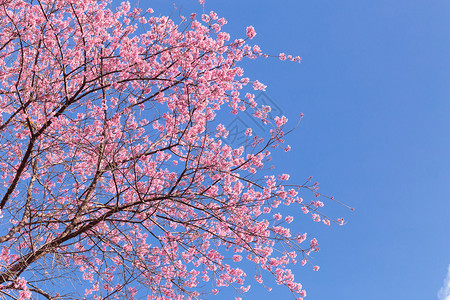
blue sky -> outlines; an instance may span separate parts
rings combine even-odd
[[[436,299],[450,265],[450,171],[450,100],[450,17],[450,1],[389,0],[363,1],[359,0],[271,1],[206,0],[206,11],[214,10],[230,22],[223,28],[235,38],[244,37],[246,26],[253,25],[258,35],[250,42],[260,46],[264,52],[274,54],[282,52],[303,56],[302,65],[272,59],[243,62],[247,75],[268,85],[266,93],[293,123],[301,111],[305,114],[300,127],[286,139],[293,149],[288,155],[276,155],[278,170],[290,173],[293,182],[301,182],[310,175],[320,182],[322,192],[356,208],[353,213],[335,205],[329,205],[327,212],[334,216],[344,216],[348,222],[344,227],[324,227],[304,217],[297,225],[298,231],[307,231],[319,240],[321,249],[313,261],[322,267],[318,273],[301,267],[295,274],[305,287],[311,300]],[[293,299],[285,288],[276,288],[270,293],[254,284],[246,299]],[[157,14],[171,13],[173,1],[157,0],[139,3],[141,7],[152,6]],[[175,1],[185,14],[202,11],[197,1]],[[232,294],[225,292],[210,299],[231,299]]]

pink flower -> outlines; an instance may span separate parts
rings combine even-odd
[[[218,21],[219,25],[223,26],[223,25],[227,24],[227,23],[226,19],[222,17],[222,19],[221,17]]]
[[[207,23],[208,22],[210,21],[210,16],[209,16],[205,14],[202,15],[202,20]]]
[[[30,299],[32,295],[32,293],[27,289],[28,290],[23,290],[19,291],[20,300],[25,299]]]
[[[282,174],[280,177],[281,180],[289,180],[290,176],[289,174]]]
[[[275,122],[277,126],[277,127],[281,127],[282,126],[287,122],[287,118],[284,116],[281,117],[281,118],[277,116],[275,118]]]
[[[246,28],[246,33],[248,38],[253,39],[255,37],[256,33],[256,32],[253,26],[250,26]]]
[[[218,19],[218,15],[214,12],[212,11],[210,12],[210,16],[213,20],[217,20]]]
[[[247,292],[250,288],[252,286],[249,285],[246,287],[241,286],[240,288],[243,292]],[[242,299],[240,298],[235,298],[238,299]]]
[[[254,90],[261,90],[265,91],[265,88],[268,86],[266,86],[257,80],[255,82],[254,80],[253,86]]]
[[[297,243],[301,243],[306,240],[307,236],[307,234],[306,233],[302,234],[299,233],[297,236]],[[302,262],[303,264],[303,261]]]
[[[294,218],[291,216],[287,216],[285,219],[286,222],[291,223],[292,222]]]

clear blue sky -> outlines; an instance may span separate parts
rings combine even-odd
[[[302,56],[303,63],[299,64],[269,60],[248,61],[244,63],[247,75],[268,85],[267,95],[274,100],[293,123],[300,112],[305,114],[300,127],[287,140],[294,150],[287,155],[276,157],[280,169],[291,174],[292,181],[301,182],[310,175],[320,182],[322,191],[354,207],[354,213],[330,204],[328,212],[335,216],[343,215],[349,222],[343,227],[324,227],[304,217],[297,229],[307,231],[318,238],[321,248],[314,261],[322,267],[318,273],[302,268],[295,273],[307,290],[309,300],[436,299],[450,263],[450,66],[450,2],[427,0],[360,0],[270,1],[206,0],[206,11],[214,10],[230,22],[223,28],[235,38],[244,37],[246,25],[254,25],[258,35],[250,42],[260,45],[264,52],[276,54],[283,52]],[[246,299],[293,299],[285,288],[276,288],[269,294],[254,284]],[[157,13],[167,14],[172,11],[171,0],[141,1],[140,7],[151,5]],[[175,1],[185,14],[201,10],[198,1]],[[210,299],[231,299],[232,294],[224,293]]]

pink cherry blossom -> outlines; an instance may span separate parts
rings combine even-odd
[[[256,32],[253,26],[249,26],[248,28],[247,26],[246,33],[248,38],[253,39],[255,37],[256,33]]]
[[[274,120],[275,120],[276,126],[279,127],[283,126],[285,123],[286,125],[287,119],[285,116],[282,116],[280,117],[276,116]]]

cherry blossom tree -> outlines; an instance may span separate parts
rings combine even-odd
[[[228,285],[234,287],[238,298],[250,288],[245,278],[249,274],[260,283],[270,275],[300,298],[306,296],[302,285],[295,280],[291,268],[297,263],[318,269],[309,262],[311,252],[320,250],[316,239],[307,239],[306,233],[294,233],[288,228],[294,217],[280,215],[279,206],[291,205],[296,214],[310,214],[315,221],[343,223],[343,219],[331,220],[319,211],[322,206],[316,184],[288,184],[289,176],[267,168],[271,156],[270,151],[291,149],[284,142],[287,118],[283,116],[269,117],[270,107],[257,105],[253,90],[263,90],[265,85],[245,77],[239,62],[245,58],[268,57],[258,48],[247,43],[257,34],[251,25],[244,33],[244,39],[233,40],[221,27],[228,22],[213,12],[199,16],[192,14],[177,21],[165,16],[156,17],[152,9],[142,10],[125,3],[113,9],[108,1],[82,0],[0,0],[0,17],[0,294],[3,299],[135,299],[196,299],[209,297]],[[234,116],[246,109],[267,128],[267,136],[255,136],[248,127],[244,144],[234,145],[226,142],[227,128],[219,121]],[[251,274],[242,269],[245,259],[255,265]],[[299,62],[300,58],[281,54],[278,58]],[[301,191],[309,191],[310,202],[301,198]]]

